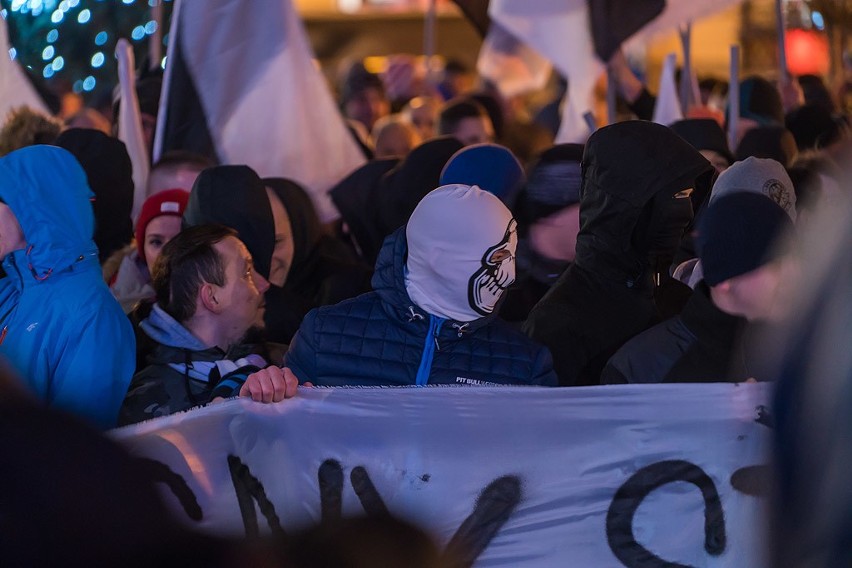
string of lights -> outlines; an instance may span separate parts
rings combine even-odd
[[[32,75],[40,77],[49,84],[59,82],[68,86],[75,92],[89,97],[114,87],[116,79],[115,45],[120,38],[126,38],[134,45],[137,61],[147,62],[148,42],[157,37],[158,23],[153,17],[151,8],[157,4],[156,0],[0,0],[0,15],[8,26],[11,48],[8,54],[13,60],[17,59]],[[173,4],[172,0],[159,0],[163,4],[163,21],[167,22]],[[164,47],[168,42],[168,34],[161,35]],[[165,56],[158,63],[161,68],[165,68]]]

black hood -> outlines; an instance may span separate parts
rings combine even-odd
[[[441,172],[448,161],[456,152],[465,146],[454,137],[444,136],[427,141],[412,150],[404,160],[382,177],[378,188],[375,205],[379,212],[379,223],[383,231],[383,238],[407,223],[408,219],[422,198],[431,191],[439,187]]]
[[[275,229],[273,216],[265,185],[256,172],[247,166],[241,165],[235,166],[229,165],[209,168],[201,172],[193,186],[184,216],[184,223],[188,226],[207,224],[221,224],[236,230],[240,239],[245,245],[252,256],[255,268],[263,277],[268,279],[275,242]]]
[[[89,185],[95,196],[93,203],[95,222],[94,240],[98,248],[101,264],[114,252],[122,248],[131,242],[133,231],[131,215],[134,195],[134,185],[132,175],[132,164],[124,143],[97,130],[74,128],[64,132],[55,140],[55,145],[68,150],[80,163],[86,173]]]
[[[330,190],[331,198],[349,229],[365,261],[370,265],[374,265],[385,235],[378,225],[375,202],[375,196],[382,177],[399,163],[399,158],[372,160],[356,170]]]
[[[313,250],[322,237],[322,227],[314,206],[306,191],[297,182],[284,178],[266,178],[261,181],[279,197],[286,211],[291,224],[294,252],[290,270],[291,275],[299,271],[300,267],[310,258]]]
[[[681,190],[711,184],[713,167],[698,151],[667,127],[646,121],[629,121],[605,127],[595,132],[587,142],[582,165],[580,228],[576,251],[576,264],[605,278],[623,281],[630,287],[648,271],[650,243],[644,242],[643,236],[653,234],[653,216],[648,214],[648,209],[657,194],[672,195]]]

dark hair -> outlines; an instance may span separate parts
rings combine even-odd
[[[460,97],[447,102],[440,111],[438,122],[438,135],[452,135],[456,130],[461,121],[468,118],[490,118],[482,104],[469,97]]]
[[[225,266],[220,256],[212,246],[228,237],[237,237],[236,231],[221,225],[201,225],[185,229],[164,246],[153,268],[152,283],[159,306],[176,320],[183,323],[195,314],[197,296],[202,285],[205,282],[221,286],[225,285]]]

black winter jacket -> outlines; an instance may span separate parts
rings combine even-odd
[[[609,361],[602,374],[602,384],[631,383],[694,382],[724,382],[728,380],[743,380],[750,377],[743,363],[746,359],[740,339],[746,320],[719,310],[712,302],[709,289],[702,280],[680,315],[657,325],[628,341]]]
[[[599,384],[601,371],[610,357],[629,339],[658,322],[659,316],[654,300],[653,275],[649,257],[656,224],[660,222],[651,212],[652,201],[657,194],[668,195],[701,183],[709,183],[713,168],[696,150],[666,127],[643,121],[631,121],[606,127],[593,134],[587,143],[582,165],[580,228],[574,262],[532,311],[524,326],[524,331],[550,348],[561,386]]]

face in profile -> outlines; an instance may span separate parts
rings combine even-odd
[[[366,88],[353,94],[349,100],[345,103],[344,108],[346,117],[360,122],[366,126],[368,130],[371,130],[378,119],[389,114],[390,110],[390,106],[387,100],[384,96],[378,89],[370,88]]]
[[[451,134],[465,145],[470,145],[484,143],[490,143],[494,141],[494,131],[490,119],[486,117],[470,117],[460,120],[456,128]]]
[[[223,287],[214,286],[215,302],[219,309],[220,320],[233,344],[237,343],[254,323],[262,316],[263,295],[270,285],[261,275],[255,272],[251,255],[241,241],[234,237],[227,237],[213,246],[224,263],[225,273],[225,283]]]
[[[269,283],[280,288],[285,283],[291,267],[295,251],[293,238],[292,227],[289,216],[281,200],[273,190],[265,188],[269,198],[275,226],[275,245],[270,265]]]
[[[25,248],[25,239],[21,228],[17,220],[10,207],[4,203],[0,202],[0,262],[13,251]]]

